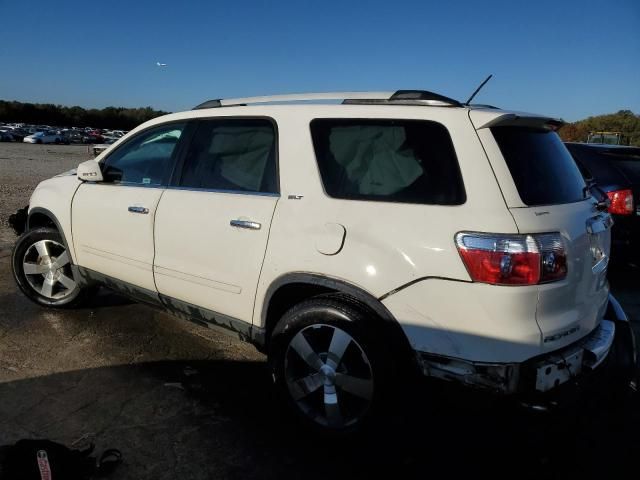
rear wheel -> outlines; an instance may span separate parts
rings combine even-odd
[[[327,432],[347,432],[361,429],[383,410],[393,368],[393,357],[375,337],[376,321],[355,306],[327,296],[312,299],[295,306],[284,315],[273,331],[270,353],[270,358],[277,390],[306,425]]]
[[[12,261],[12,268],[14,277],[19,287],[28,298],[41,305],[52,307],[64,307],[74,305],[79,301],[82,290],[74,278],[69,253],[59,232],[48,227],[26,231],[18,240],[13,250]]]

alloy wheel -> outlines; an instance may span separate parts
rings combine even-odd
[[[68,252],[63,245],[55,241],[45,239],[33,243],[27,250],[23,258],[22,269],[27,281],[33,290],[46,298],[58,300],[65,298],[72,294],[77,287],[71,268]]]
[[[369,410],[373,399],[374,385],[373,375],[370,361],[363,349],[349,333],[337,327],[324,324],[315,324],[301,330],[290,340],[285,356],[285,380],[291,397],[303,413],[309,418],[322,426],[337,429],[345,428],[353,425],[363,418]]]

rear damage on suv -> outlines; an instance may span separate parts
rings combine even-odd
[[[485,109],[470,109],[469,115],[518,233],[459,231],[453,240],[469,275],[469,281],[454,282],[438,279],[427,279],[385,299],[385,305],[392,311],[410,311],[414,318],[402,325],[409,338],[417,339],[413,344],[425,375],[507,394],[543,394],[604,368],[613,350],[624,348],[629,370],[635,365],[635,346],[628,320],[621,307],[608,291],[607,270],[609,261],[611,217],[591,195],[570,155],[555,132],[560,123],[552,118]],[[429,311],[431,316],[419,319],[417,311]],[[441,324],[442,328],[424,329],[425,322],[431,326]],[[443,328],[448,322],[455,317],[453,328]],[[448,297],[456,301],[450,302],[437,302]],[[433,342],[428,337],[441,339]]]

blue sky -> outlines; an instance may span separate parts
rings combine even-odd
[[[170,111],[183,110],[210,98],[313,91],[427,89],[465,100],[478,83],[491,72],[495,76],[475,101],[509,108],[557,115],[569,121],[628,108],[640,114],[640,0],[582,1],[572,0],[498,1],[314,1],[188,1],[140,0],[100,2],[67,0],[59,2],[0,0],[0,99],[95,107],[116,106],[149,106]],[[167,68],[156,67],[156,61],[169,63]]]

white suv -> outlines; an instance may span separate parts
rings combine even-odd
[[[604,204],[595,201],[555,131],[560,123],[549,117],[467,105],[428,91],[296,95],[208,101],[191,111],[167,115],[139,126],[94,159],[80,165],[76,174],[64,174],[41,183],[31,197],[26,230],[15,246],[12,263],[17,284],[29,298],[44,306],[59,307],[75,304],[91,284],[104,285],[202,324],[227,329],[269,354],[277,388],[308,423],[329,429],[356,429],[376,411],[403,373],[417,369],[425,375],[508,394],[544,392],[596,368],[608,355],[625,314],[609,293],[607,274],[611,219]]]

